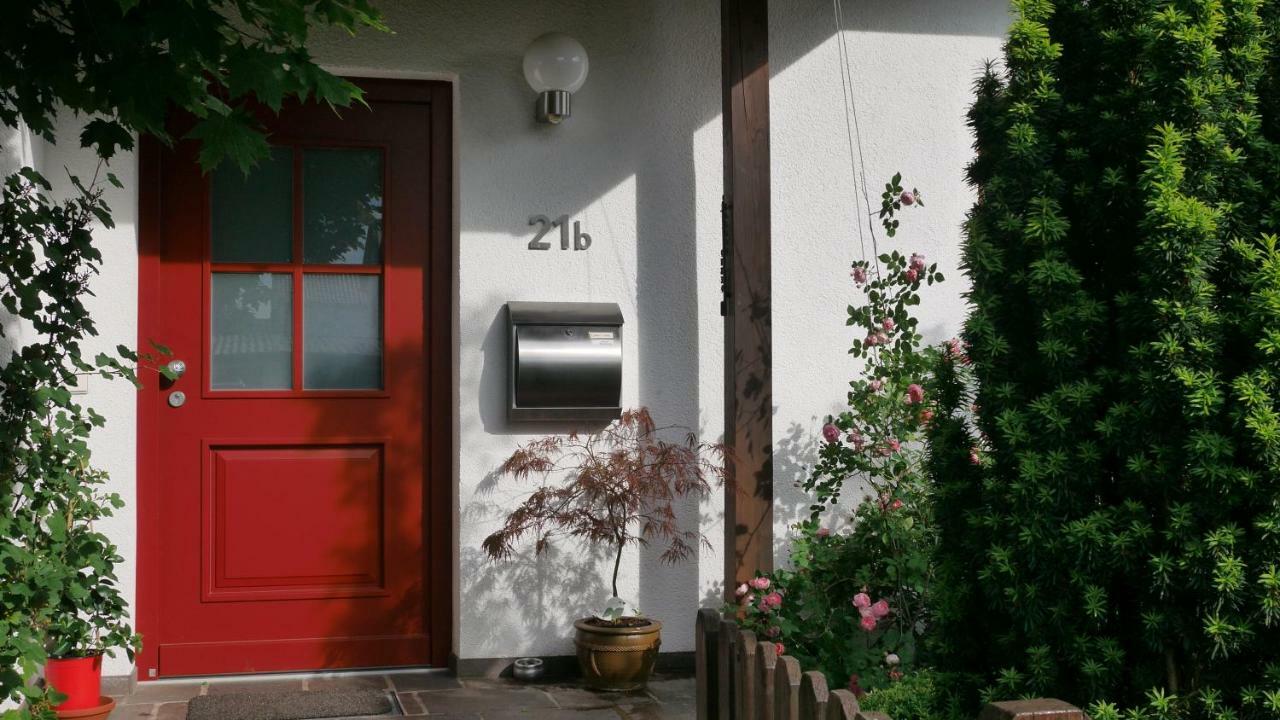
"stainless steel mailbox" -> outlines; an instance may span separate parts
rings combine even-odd
[[[618,305],[611,303],[508,302],[507,306],[510,365],[508,418],[512,420],[608,420],[620,415],[622,372],[622,315]]]

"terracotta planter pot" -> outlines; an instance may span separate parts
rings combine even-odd
[[[95,708],[100,705],[101,685],[102,654],[97,654],[84,657],[48,658],[44,670],[44,679],[46,686],[51,686],[60,693],[67,696],[66,700],[55,709],[61,711],[72,711]]]
[[[56,709],[55,713],[60,720],[106,720],[115,707],[115,702],[112,698],[101,695],[95,705],[87,708],[72,710]]]
[[[653,671],[661,643],[661,623],[655,620],[641,627],[607,627],[592,625],[585,619],[575,622],[577,655],[586,686],[597,690],[628,691],[643,688]]]

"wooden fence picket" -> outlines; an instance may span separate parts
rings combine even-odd
[[[736,712],[736,686],[734,676],[734,670],[737,661],[736,652],[740,634],[736,622],[724,618],[720,623],[719,636],[719,644],[717,656],[717,666],[719,701],[718,700],[719,720],[734,720]]]
[[[783,656],[778,659],[774,672],[774,720],[801,720],[800,708],[800,688],[802,672],[799,661],[789,656]]]
[[[778,656],[776,642],[759,640],[751,631],[742,629],[732,620],[723,618],[715,610],[701,610],[696,619],[697,720],[892,720],[887,714],[861,710],[856,696],[846,689],[830,690],[824,674],[818,671],[804,671],[798,660],[789,656]],[[1083,710],[1060,700],[1043,698],[991,703],[983,708],[977,720],[1088,720]]]
[[[856,697],[848,690],[841,689],[830,693],[828,699],[826,720],[856,720],[860,710]]]
[[[804,720],[825,720],[828,700],[828,688],[825,675],[818,671],[809,671],[802,674],[800,693],[800,717]]]
[[[777,661],[776,644],[765,640],[757,645],[755,673],[755,720],[774,720],[774,698],[775,694],[774,677]]]
[[[716,609],[704,608],[697,613],[695,627],[696,638],[695,647],[696,676],[695,680],[696,696],[696,720],[717,720],[719,695],[716,685],[719,679],[718,674],[713,672],[718,654],[718,639],[721,620],[720,614]]]
[[[755,666],[758,643],[754,633],[742,629],[739,633],[737,646],[735,650],[736,660],[734,667],[734,687],[736,698],[736,711],[734,720],[757,720],[754,704],[755,698]]]

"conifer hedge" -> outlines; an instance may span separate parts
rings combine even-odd
[[[1017,0],[1003,60],[981,74],[970,116],[977,155],[968,172],[979,197],[966,223],[963,264],[971,282],[966,357],[948,353],[939,371],[938,418],[930,432],[931,459],[941,534],[938,652],[944,666],[973,673],[987,696],[1051,695],[1089,706],[1092,718],[1280,718],[1280,240],[1280,0]]]

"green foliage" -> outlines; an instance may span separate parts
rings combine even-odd
[[[104,424],[102,416],[74,401],[71,391],[86,373],[136,380],[134,366],[148,359],[121,345],[114,356],[85,357],[80,344],[97,333],[82,301],[102,260],[90,237],[93,223],[113,225],[99,183],[70,178],[75,191],[69,201],[52,202],[50,184],[30,167],[4,179],[0,201],[0,335],[23,324],[35,332],[4,341],[14,348],[0,363],[0,640],[0,701],[16,700],[25,706],[3,713],[3,718],[52,718],[57,690],[33,685],[40,666],[49,655],[78,655],[124,649],[131,657],[140,640],[127,624],[126,606],[116,586],[117,549],[94,525],[122,506],[119,496],[102,491],[106,477],[92,466],[87,441],[91,430]],[[316,100],[336,107],[360,100],[359,89],[316,66],[305,47],[310,28],[323,25],[353,32],[362,27],[383,28],[368,0],[24,0],[5,6],[0,31],[0,123],[12,127],[22,123],[39,136],[55,142],[56,116],[68,112],[87,118],[79,141],[105,161],[133,144],[136,134],[146,133],[172,144],[169,121],[175,109],[190,115],[194,122],[184,136],[200,143],[199,161],[207,171],[228,158],[245,172],[268,153],[260,113],[279,110],[287,99]],[[120,186],[114,175],[106,172],[105,181]]]
[[[849,307],[847,324],[860,336],[849,352],[864,365],[863,376],[851,382],[846,411],[828,419],[821,430],[825,441],[813,472],[802,487],[813,495],[810,519],[796,527],[790,567],[737,588],[738,606],[732,609],[744,627],[780,644],[807,669],[823,670],[834,687],[848,686],[858,693],[891,684],[919,663],[921,636],[929,624],[926,600],[932,577],[930,556],[935,540],[931,499],[919,439],[932,417],[929,369],[935,351],[925,348],[912,309],[920,303],[920,288],[944,279],[919,253],[908,257],[895,250],[852,264],[852,279],[865,300]],[[820,523],[852,481],[863,498],[849,519],[850,532],[832,533]],[[896,174],[883,195],[882,222],[896,234],[899,224],[896,215],[906,205],[921,205],[918,190],[905,195]]]
[[[207,171],[227,157],[246,171],[267,153],[261,123],[249,110],[250,99],[276,112],[288,98],[311,99],[343,107],[360,98],[359,89],[316,65],[305,46],[310,30],[318,25],[354,32],[362,28],[386,29],[368,0],[182,0],[19,0],[5,5],[5,20],[0,25],[0,123],[13,127],[20,119],[36,134],[54,142],[56,113],[67,110],[92,118],[81,135],[82,146],[94,148],[103,159],[132,146],[135,132],[170,140],[168,120],[174,108],[190,113],[197,120],[187,136],[201,141],[200,162]]]
[[[49,201],[46,179],[28,169],[7,179],[0,200],[0,267],[0,304],[9,315],[28,323],[37,334],[12,353],[0,371],[0,524],[0,699],[26,699],[37,716],[48,715],[50,697],[45,690],[25,687],[47,655],[83,655],[122,647],[131,657],[138,640],[126,623],[125,603],[116,586],[115,565],[121,560],[113,543],[93,525],[123,505],[118,495],[102,493],[103,474],[91,467],[87,439],[92,428],[102,425],[103,417],[75,402],[71,391],[88,374],[134,379],[133,369],[120,360],[103,354],[90,361],[82,355],[80,341],[97,333],[82,300],[101,259],[90,234],[91,222],[107,213],[98,186],[88,186],[63,204]],[[119,353],[128,363],[138,358],[125,347]],[[12,336],[0,324],[0,336]]]
[[[894,720],[971,720],[974,716],[967,703],[957,694],[962,684],[957,676],[948,675],[932,670],[921,670],[907,673],[900,682],[868,692],[858,703],[864,712],[880,712]]]
[[[970,118],[978,154],[969,171],[980,198],[967,219],[963,263],[972,283],[965,335],[973,367],[945,359],[936,370],[938,417],[930,430],[929,470],[935,481],[940,531],[937,583],[950,589],[935,602],[945,666],[982,672],[986,696],[1055,695],[1092,708],[1093,718],[1274,718],[1269,699],[1280,697],[1277,567],[1280,559],[1280,389],[1277,385],[1280,317],[1280,158],[1277,103],[1279,4],[1276,0],[1018,0],[1002,69],[993,65],[979,78]]]

